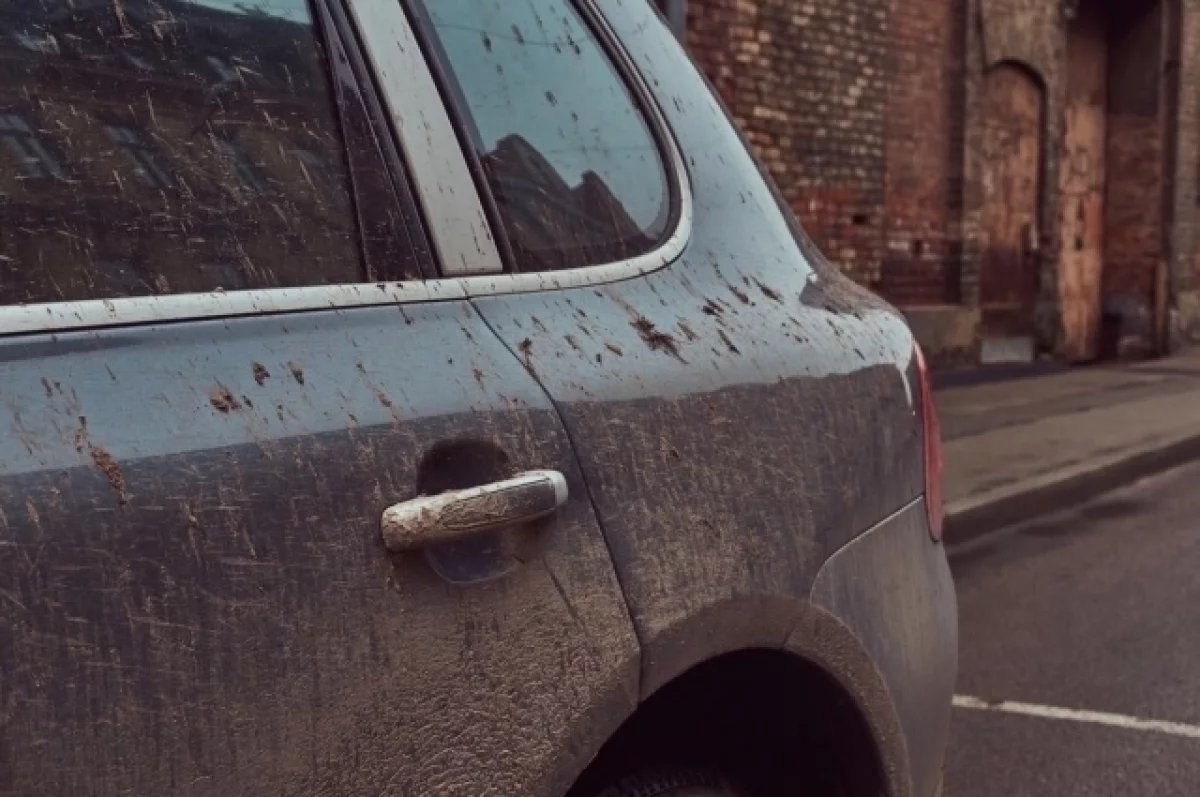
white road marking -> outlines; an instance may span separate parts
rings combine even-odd
[[[988,711],[1101,725],[1131,730],[1156,732],[1187,738],[1200,739],[1200,726],[1168,721],[1153,720],[1112,713],[1070,709],[1011,701],[990,702],[972,696],[956,695],[953,699],[953,706],[963,709]]]

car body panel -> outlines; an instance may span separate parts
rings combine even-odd
[[[914,502],[924,485],[913,340],[898,312],[840,277],[804,238],[676,41],[647,4],[604,0],[597,3],[642,75],[679,147],[666,155],[686,168],[679,226],[655,252],[578,271],[504,274],[396,284],[306,287],[43,306],[58,333],[29,333],[42,308],[13,308],[0,343],[1,421],[12,430],[0,452],[0,794],[402,794],[560,797],[642,697],[720,653],[757,647],[783,648],[824,666],[859,704],[887,763],[896,796],[910,783],[907,748],[934,751],[939,715],[923,727],[912,696],[942,697],[935,686],[905,686],[897,651],[925,639],[912,621],[872,648],[870,612],[880,600],[863,580],[891,549],[861,534]],[[506,472],[553,468],[565,473],[571,500],[555,519],[517,541],[516,568],[485,584],[449,584],[420,556],[388,556],[378,536],[382,509],[419,494],[432,452],[450,442],[507,454]],[[441,181],[414,189],[460,195],[479,217],[474,186]],[[915,590],[939,629],[953,595]],[[936,579],[942,550],[926,540],[924,553],[903,552]],[[495,271],[499,255],[488,245],[464,272]],[[374,0],[370,9],[405,27],[398,5]],[[444,241],[453,212],[425,220]],[[388,94],[386,106],[402,118],[408,106]],[[450,548],[451,560],[493,553]]]
[[[600,2],[606,18],[644,75],[675,135],[690,171],[695,213],[692,236],[681,258],[658,272],[603,287],[473,299],[485,318],[546,388],[567,424],[611,548],[644,649],[643,695],[720,649],[705,649],[704,617],[726,602],[743,606],[744,634],[756,639],[762,601],[806,602],[820,564],[846,543],[917,497],[923,491],[923,465],[913,341],[901,316],[821,263],[790,224],[726,115],[660,19],[645,4]]]
[[[943,755],[948,738],[951,703],[957,670],[957,615],[953,581],[943,549],[930,544],[924,499],[903,509],[835,554],[823,567],[812,589],[813,602],[831,613],[850,629],[883,675],[903,733],[913,795],[931,797],[941,782]],[[892,771],[904,769],[893,764]]]
[[[465,302],[440,303],[11,338],[0,341],[4,436],[0,441],[0,763],[0,793],[21,795],[114,794],[554,794],[636,704],[637,645],[618,585],[563,428],[544,395]],[[525,565],[494,582],[456,587],[437,577],[421,555],[389,559],[380,541],[379,516],[387,505],[416,496],[421,459],[438,443],[479,440],[507,453],[513,471],[553,467],[567,475],[571,500],[543,529]]]

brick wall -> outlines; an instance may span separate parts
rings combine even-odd
[[[902,306],[960,302],[959,264],[962,254],[961,200],[964,92],[965,4],[941,0],[689,0],[686,44],[722,97],[810,235],[845,272]]]
[[[851,276],[899,306],[954,305],[977,312],[989,232],[985,229],[987,153],[987,75],[1006,64],[1026,70],[1041,88],[1043,107],[1038,180],[1036,297],[1029,326],[1044,350],[1061,354],[1064,343],[1060,267],[1063,242],[1060,187],[1067,85],[1067,37],[1070,4],[1059,0],[688,0],[687,46],[720,93],[802,223],[827,255]],[[1200,211],[1196,198],[1200,169],[1200,0],[1082,0],[1110,17],[1111,113],[1107,121],[1103,310],[1121,319],[1123,335],[1151,340],[1156,264],[1169,261],[1177,334],[1200,338]]]
[[[890,47],[886,145],[885,255],[879,289],[892,301],[904,306],[960,302],[959,266],[961,257],[963,81],[963,52],[966,17],[966,4],[935,0],[891,0],[889,32]]]
[[[717,89],[778,184],[784,197],[823,251],[847,273],[862,284],[879,287],[884,254],[883,221],[885,214],[885,119],[888,108],[888,0],[690,0],[687,46]]]
[[[739,24],[740,18],[755,13],[753,4],[740,3],[736,0],[693,0],[688,3],[686,31],[684,41],[693,58],[744,128],[747,120],[738,116],[733,107],[736,94],[736,79],[740,76],[744,80],[744,67],[737,62],[736,38],[733,34],[734,27]]]

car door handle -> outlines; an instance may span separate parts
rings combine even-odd
[[[565,477],[558,471],[543,470],[523,473],[512,478],[477,487],[450,491],[434,496],[420,497],[385,508],[380,522],[385,547],[394,552],[413,551],[426,545],[447,542],[532,522],[552,514],[566,503],[568,492]]]

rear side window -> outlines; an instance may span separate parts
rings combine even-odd
[[[0,100],[0,303],[28,303],[173,293],[355,282],[363,279],[345,157],[323,50],[307,0],[124,0],[120,2],[37,2],[0,2],[0,81],[10,88]]]
[[[671,218],[671,195],[660,149],[628,86],[583,18],[568,0],[430,0],[417,10],[422,23],[433,32],[433,50],[446,75],[447,88],[459,109],[520,270],[533,271],[571,268],[626,259],[652,250],[667,233]]]

